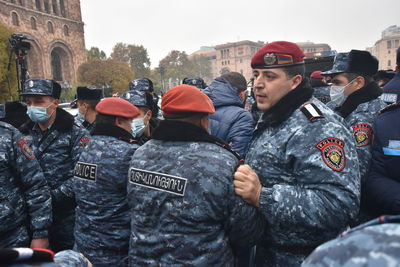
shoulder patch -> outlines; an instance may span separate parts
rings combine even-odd
[[[83,149],[84,149],[87,143],[89,142],[90,138],[86,136],[85,136],[80,139],[80,143]]]
[[[176,195],[183,196],[185,195],[187,180],[186,178],[179,177],[161,173],[148,171],[130,167],[128,178],[130,183],[135,185],[165,192]]]
[[[319,109],[314,103],[307,103],[300,107],[300,109],[307,118],[308,120],[312,121],[318,118],[323,118],[325,117]]]
[[[32,150],[27,142],[24,138],[20,138],[18,141],[18,144],[22,152],[25,156],[27,158],[30,160],[34,160],[35,158],[34,152]]]
[[[87,180],[96,182],[97,178],[97,165],[95,164],[91,164],[83,162],[77,162],[75,166],[74,173],[74,175],[75,177]]]
[[[317,147],[321,152],[323,160],[327,166],[335,171],[341,172],[339,171],[341,171],[345,168],[346,160],[345,154],[343,149],[345,144],[342,140],[335,138],[325,138],[316,145],[316,149]]]
[[[357,147],[361,147],[369,145],[371,142],[373,133],[372,128],[369,124],[364,123],[360,123],[353,126],[352,127],[353,131],[353,135],[355,139],[356,145]]]
[[[386,107],[379,111],[379,114],[382,114],[388,111],[390,111],[396,109],[400,107],[400,102],[395,102],[397,103],[394,103]]]

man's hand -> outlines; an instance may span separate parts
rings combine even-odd
[[[255,206],[259,207],[259,199],[262,187],[259,180],[258,176],[252,169],[249,165],[240,165],[234,175],[234,181],[235,193],[240,196],[248,203]]]
[[[48,238],[41,238],[39,239],[32,239],[30,246],[30,248],[39,248],[48,249],[49,245],[49,243]]]

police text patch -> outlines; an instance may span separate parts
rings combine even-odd
[[[83,179],[92,181],[96,181],[97,177],[97,166],[96,164],[92,164],[81,162],[77,162],[77,163],[75,166],[74,173],[75,177]]]
[[[187,182],[186,178],[179,177],[161,173],[148,171],[134,168],[129,168],[129,182],[140,186],[162,191],[181,196],[184,196]]]
[[[369,145],[371,141],[372,137],[372,128],[369,124],[361,123],[352,127],[353,131],[353,135],[355,139],[357,148],[358,147],[361,147]]]
[[[346,160],[343,147],[344,147],[345,143],[339,139],[335,138],[327,138],[325,139],[324,139],[316,145],[316,149],[317,148],[321,151],[322,157],[324,161],[327,165],[330,168],[336,171],[342,171],[345,167]]]

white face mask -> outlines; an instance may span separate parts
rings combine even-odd
[[[133,119],[131,126],[132,134],[133,137],[137,139],[141,137],[146,129],[148,125],[147,123],[147,126],[144,122],[144,118],[136,118],[138,119]],[[147,112],[145,116],[146,118],[147,114]]]
[[[330,97],[331,101],[335,103],[337,106],[341,106],[344,103],[348,96],[347,97],[344,93],[345,88],[352,83],[355,79],[354,79],[344,86],[331,86],[330,89]]]

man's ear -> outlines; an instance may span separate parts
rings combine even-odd
[[[366,84],[365,78],[361,76],[357,76],[359,77],[356,77],[357,87],[357,89],[363,88]]]
[[[209,127],[209,118],[208,114],[203,116],[200,119],[200,127],[206,131],[208,131]]]
[[[302,82],[303,78],[300,74],[296,75],[292,78],[292,84],[291,88],[292,90],[298,87],[298,85]]]
[[[54,102],[55,106],[58,107],[59,103],[59,99],[55,99]]]

